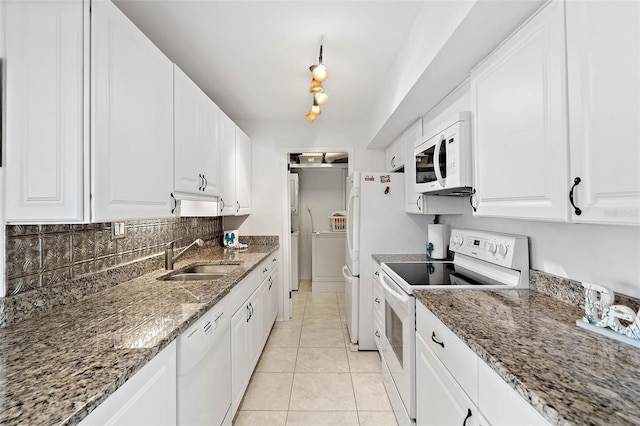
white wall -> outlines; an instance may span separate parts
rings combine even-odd
[[[300,222],[299,257],[299,269],[300,279],[311,279],[312,243],[312,230],[330,230],[330,225],[328,217],[332,212],[345,209],[346,169],[303,169],[299,174],[299,218]],[[313,216],[313,225],[315,229],[312,229],[311,220],[308,210],[309,207]]]
[[[473,217],[470,205],[465,201],[465,211],[463,216],[441,216],[441,221],[449,224],[453,227],[479,229],[525,235],[530,239],[530,268],[579,281],[591,282],[608,286],[615,291],[640,298],[640,227],[595,225],[543,222],[509,219]],[[457,111],[471,110],[469,83],[464,83],[444,101],[423,118],[423,129],[426,131]]]
[[[302,114],[299,121],[238,121],[238,125],[252,138],[252,185],[251,214],[240,227],[240,235],[279,235],[282,242],[283,230],[282,222],[283,214],[283,201],[287,191],[282,181],[282,171],[286,169],[286,153],[294,148],[309,147],[327,148],[332,147],[339,148],[352,147],[354,151],[353,159],[355,170],[372,171],[382,171],[384,167],[384,152],[367,150],[361,123],[340,123],[330,127],[321,122],[322,116],[314,123],[308,123]]]

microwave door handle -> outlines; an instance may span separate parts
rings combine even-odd
[[[445,139],[444,133],[439,136],[438,142],[436,143],[433,161],[435,174],[438,181],[441,187],[444,188],[445,186],[444,180],[440,171],[440,163],[439,165],[440,157],[440,151],[442,147],[443,142]]]

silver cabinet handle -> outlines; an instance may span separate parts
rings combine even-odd
[[[376,337],[380,338],[381,336],[379,332],[380,331],[375,331],[375,333],[374,333]]]
[[[379,298],[377,297],[373,300],[377,303],[380,304],[381,302]]]
[[[431,338],[433,342],[439,345],[443,348],[445,347],[444,342],[440,341],[439,342],[436,338],[435,330],[434,332],[433,330]]]

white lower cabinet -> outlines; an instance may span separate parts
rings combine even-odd
[[[278,308],[278,298],[280,286],[280,277],[277,256],[266,260],[253,272],[232,290],[232,303],[236,309],[231,322],[231,348],[232,368],[232,403],[231,418],[235,416],[254,369],[261,354],[276,317]],[[268,274],[266,278],[262,279],[264,273]]]
[[[417,425],[494,426],[503,426],[521,425],[533,426],[549,424],[533,407],[500,377],[430,311],[419,301],[416,305],[416,375]]]
[[[453,378],[426,343],[420,334],[416,335],[416,372],[417,394],[417,425],[458,426],[472,426],[479,425],[477,415],[479,411],[457,382]]]
[[[80,426],[99,425],[147,425],[152,426],[175,425],[177,417],[176,379],[177,375],[176,365],[176,350],[177,344],[175,340],[157,355],[92,412],[80,422]]]
[[[385,324],[385,310],[384,291],[381,283],[380,282],[380,275],[381,267],[379,263],[374,262],[373,283],[373,295],[374,339],[378,351],[382,352],[385,348],[384,344],[386,343],[384,326]]]

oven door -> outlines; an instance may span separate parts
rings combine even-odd
[[[429,139],[415,148],[414,156],[416,167],[416,192],[429,192],[444,189],[447,175],[447,144],[445,141],[445,133],[441,133]]]
[[[380,277],[384,293],[384,304],[385,308],[384,317],[384,336],[386,340],[381,353],[409,418],[415,419],[415,298],[405,293],[388,275],[381,273]]]

